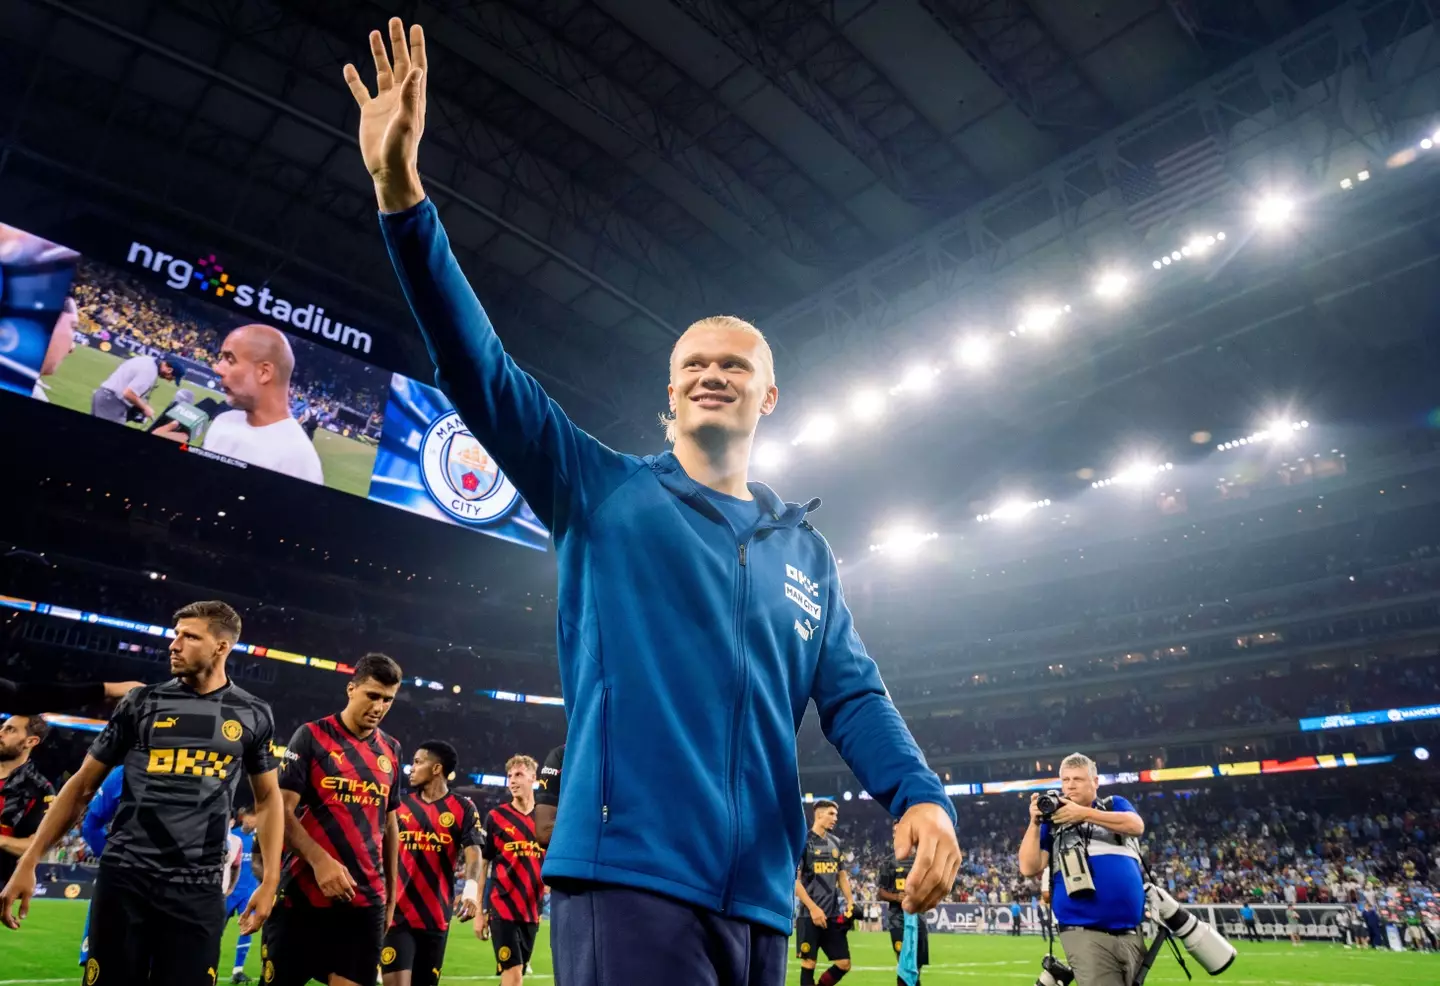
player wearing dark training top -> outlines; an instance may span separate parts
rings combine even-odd
[[[398,813],[401,870],[398,903],[380,955],[384,986],[435,986],[440,980],[452,907],[456,867],[463,850],[465,884],[458,910],[462,922],[476,918],[479,908],[480,849],[483,833],[478,812],[471,799],[451,793],[447,782],[456,769],[458,755],[451,744],[434,740],[422,743],[414,754],[409,775],[410,791],[403,796]]]
[[[283,795],[286,854],[279,898],[262,940],[263,982],[269,986],[298,986],[312,979],[334,986],[373,984],[380,961],[384,935],[391,923],[397,898],[401,751],[397,742],[379,728],[399,689],[402,670],[392,658],[374,652],[361,658],[347,687],[348,702],[342,712],[302,725],[293,736],[283,758],[280,782]]]
[[[830,834],[838,820],[838,807],[834,801],[822,800],[814,802],[812,828],[808,834],[796,882],[796,894],[803,908],[796,925],[797,954],[801,964],[800,983],[804,986],[815,986],[814,972],[821,951],[833,963],[818,981],[821,986],[834,986],[848,973],[851,964],[848,942],[848,930],[854,907],[854,900],[840,845]]]
[[[538,776],[534,797],[534,817],[537,841],[544,847],[548,847],[554,828],[559,805],[560,789],[565,753],[565,743],[549,750]]]
[[[507,781],[512,797],[511,802],[491,810],[484,823],[485,839],[482,850],[490,870],[483,910],[476,928],[477,937],[491,936],[501,986],[519,986],[531,957],[539,924],[544,887],[541,871],[545,850],[536,837],[534,813],[534,790],[536,782],[536,762],[530,756],[516,755],[506,763]]]
[[[175,636],[169,648],[172,680],[128,692],[78,769],[60,792],[0,897],[0,916],[11,929],[20,927],[9,906],[18,899],[23,920],[34,889],[36,863],[75,823],[112,766],[124,764],[122,789],[95,883],[84,983],[88,986],[152,983],[162,986],[214,986],[226,911],[222,882],[235,789],[243,767],[253,792],[261,840],[278,854],[282,835],[281,800],[271,753],[273,722],[269,706],[227,679],[225,662],[242,629],[239,615],[222,601],[190,603],[175,614]],[[262,880],[239,920],[241,933],[252,933],[269,915],[277,888],[274,879]]]
[[[877,879],[879,899],[888,902],[886,924],[896,956],[900,955],[903,945],[905,915],[902,906],[905,892],[906,878],[913,865],[910,859],[892,858],[880,868]],[[917,966],[922,968],[929,963],[928,944],[928,926],[923,915],[918,915],[917,920]],[[909,986],[906,982],[897,975],[897,986]],[[919,986],[920,981],[918,976],[913,986]]]
[[[16,861],[28,847],[54,795],[53,787],[30,758],[32,751],[43,741],[49,730],[48,723],[38,715],[11,715],[0,726],[0,887],[6,882],[15,869]]]

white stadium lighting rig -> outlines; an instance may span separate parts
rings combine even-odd
[[[1105,488],[1118,485],[1131,486],[1142,486],[1147,484],[1160,474],[1174,469],[1174,464],[1169,462],[1162,464],[1141,463],[1131,466],[1109,478],[1092,482],[1090,486],[1094,489]]]
[[[1226,451],[1245,446],[1261,444],[1268,441],[1278,443],[1288,441],[1295,433],[1310,427],[1308,419],[1298,421],[1279,421],[1266,428],[1241,438],[1217,444],[1216,451]]]
[[[1051,506],[1051,499],[1036,500],[1027,502],[1017,499],[1005,501],[989,512],[976,515],[976,522],[1003,521],[1018,520],[1037,510]]]
[[[908,558],[916,554],[925,544],[938,538],[938,532],[923,533],[908,525],[898,525],[877,534],[878,541],[870,545],[869,550],[874,553],[886,554],[896,558]]]

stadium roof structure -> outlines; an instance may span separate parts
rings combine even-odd
[[[373,198],[354,143],[355,110],[338,72],[346,60],[365,68],[365,34],[394,14],[424,22],[432,52],[423,170],[462,262],[515,354],[589,429],[620,447],[655,447],[659,391],[615,384],[659,370],[678,332],[694,317],[724,311],[754,318],[773,339],[791,415],[825,400],[863,371],[898,373],[904,352],[948,352],[958,330],[979,323],[1005,328],[1036,290],[1082,292],[1097,268],[1118,261],[1146,266],[1205,223],[1234,220],[1269,182],[1328,189],[1433,128],[1440,114],[1433,6],[1413,0],[433,0],[427,3],[152,0],[12,0],[0,17],[0,187],[0,219],[60,230],[103,211],[185,231],[392,318],[418,369],[424,363],[375,228]],[[926,462],[935,480],[930,507],[957,507],[999,469],[1028,467],[1085,438],[1097,456],[1138,418],[1210,427],[1219,408],[1250,400],[1235,378],[1263,381],[1286,366],[1354,371],[1365,352],[1377,381],[1387,339],[1402,349],[1416,337],[1414,297],[1436,252],[1422,231],[1437,206],[1407,177],[1330,208],[1365,231],[1293,244],[1265,270],[1178,274],[1146,301],[1086,324],[1086,338],[1028,354],[990,393],[941,404],[909,438],[844,456],[832,479],[854,488],[862,471],[943,438],[954,462]],[[1343,312],[1319,312],[1315,299],[1341,269],[1361,269]],[[1350,329],[1357,305],[1394,323],[1360,342]],[[1281,261],[1296,267],[1290,291],[1259,289],[1284,275]],[[1323,341],[1297,357],[1285,330]],[[1368,276],[1382,266],[1410,271],[1404,283]],[[1256,327],[1270,340],[1246,350],[1238,336]]]

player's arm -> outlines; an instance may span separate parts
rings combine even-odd
[[[155,414],[153,407],[147,402],[143,396],[139,394],[132,388],[127,386],[124,390],[121,396],[127,403],[141,410],[147,418],[153,418]]]
[[[98,791],[91,799],[81,824],[82,837],[93,856],[98,857],[102,854],[108,838],[108,827],[117,809],[123,785],[123,768],[115,767],[107,774]]]
[[[108,765],[87,754],[81,766],[64,785],[40,823],[39,827],[18,859],[9,881],[0,892],[0,924],[17,931],[21,920],[28,916],[30,900],[34,893],[36,867],[39,861],[64,835],[75,823],[109,770]],[[11,904],[19,901],[18,915],[11,915]]]
[[[326,897],[352,900],[357,885],[349,871],[306,831],[297,814],[300,799],[308,784],[310,766],[315,757],[314,742],[307,726],[303,725],[297,729],[285,751],[279,776],[282,804],[284,846],[292,850],[310,866],[315,880]],[[269,869],[276,872],[277,853]]]
[[[462,922],[474,919],[479,912],[480,879],[482,867],[480,852],[478,846],[466,846],[464,851],[463,886],[459,907],[459,917]]]
[[[891,700],[875,664],[863,646],[841,591],[837,566],[830,555],[828,569],[828,610],[812,692],[822,730],[869,794],[901,821],[895,827],[896,858],[914,857],[907,881],[905,908],[917,914],[930,909],[951,889],[960,864],[954,809],[937,775],[931,770]]]
[[[854,909],[854,898],[848,872],[841,868],[838,875],[838,885],[846,902],[846,914],[852,913]]]
[[[142,683],[138,681],[70,684],[31,682],[18,682],[0,677],[0,707],[12,714],[32,714],[70,710],[105,701],[119,700],[134,687],[139,687]]]
[[[392,923],[398,900],[399,846],[398,813],[394,810],[387,812],[383,840],[383,858],[386,899],[386,917],[385,928],[388,930]]]
[[[494,859],[486,859],[483,865],[485,874],[485,878],[480,897],[480,905],[475,926],[475,934],[478,939],[484,940],[488,938],[489,934],[490,906],[494,875]]]
[[[559,535],[571,515],[585,513],[587,503],[597,503],[637,467],[576,427],[530,375],[521,370],[506,353],[486,313],[454,257],[434,203],[425,196],[417,168],[418,144],[424,122],[426,51],[422,28],[412,25],[408,40],[399,17],[388,22],[391,52],[388,57],[379,31],[370,38],[378,91],[372,96],[353,65],[345,65],[345,79],[360,108],[360,148],[375,187],[383,235],[391,260],[436,368],[435,384],[451,399],[467,426],[493,456],[544,523]]]
[[[240,934],[249,934],[257,930],[269,916],[278,890],[280,866],[271,866],[268,871],[254,863],[256,857],[268,851],[273,859],[278,860],[283,851],[286,813],[277,771],[272,769],[262,773],[249,775],[254,802],[257,829],[252,850],[252,871],[261,881],[240,916]],[[240,860],[237,856],[235,880],[239,879]],[[268,750],[269,739],[267,735],[265,745]]]
[[[810,896],[806,890],[802,881],[797,879],[795,886],[796,894],[798,899],[809,915],[813,923],[819,926],[825,926],[827,917]]]
[[[557,814],[565,748],[563,744],[550,750],[541,769],[540,776],[541,785],[535,796],[533,815],[536,833],[536,840],[547,849],[553,832]]]
[[[474,919],[481,910],[480,885],[482,865],[482,848],[487,838],[477,809],[471,799],[462,797],[463,811],[461,822],[462,832],[461,841],[464,851],[463,886],[457,912],[462,922]]]

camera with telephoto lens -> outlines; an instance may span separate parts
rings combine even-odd
[[[1237,955],[1236,949],[1212,926],[1188,911],[1165,890],[1152,883],[1147,883],[1145,889],[1150,910],[1174,938],[1178,939],[1192,958],[1212,976],[1220,974],[1230,967]]]
[[[1061,806],[1064,802],[1061,792],[1054,790],[1048,790],[1039,794],[1036,802],[1037,808],[1042,817],[1048,821]]]
[[[1074,972],[1060,960],[1051,955],[1047,955],[1042,960],[1042,971],[1036,982],[1035,986],[1070,986],[1075,977]]]

